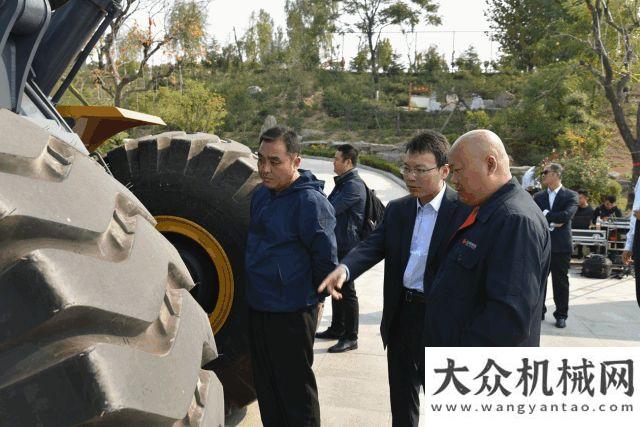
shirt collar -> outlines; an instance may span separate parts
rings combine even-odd
[[[562,184],[560,184],[556,190],[552,190],[549,188],[547,188],[548,193],[555,193],[557,195],[560,190],[561,188],[562,190]]]
[[[427,204],[431,205],[431,206],[435,212],[438,212],[442,203],[442,202],[446,188],[446,184],[443,183],[442,187],[438,194],[429,202]],[[421,204],[419,199],[416,199],[418,212],[424,205]]]

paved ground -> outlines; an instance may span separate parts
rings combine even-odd
[[[314,350],[315,356],[314,369],[318,383],[322,422],[322,426],[390,426],[390,411],[385,353],[380,340],[379,327],[382,311],[382,293],[383,265],[379,264],[356,280],[360,312],[359,349],[341,354],[329,354],[325,350],[336,341],[317,341]],[[542,346],[640,346],[640,311],[635,300],[635,291],[633,279],[588,279],[580,277],[577,269],[572,269],[570,281],[571,286],[569,318],[566,329],[556,329],[549,313],[542,329]],[[377,190],[382,200],[386,201],[403,195],[407,192],[395,182],[369,171],[361,170],[361,175],[370,187]],[[261,426],[258,406],[255,402],[245,410],[228,419],[227,426]],[[331,163],[325,161],[304,159],[302,167],[313,171],[321,179],[326,181],[325,189],[328,194],[333,186]],[[331,317],[331,305],[327,300],[320,329],[324,330],[329,325]],[[547,296],[547,307],[551,314],[554,309],[551,288]]]

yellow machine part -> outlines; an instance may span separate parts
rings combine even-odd
[[[218,332],[225,323],[230,313],[232,307],[234,295],[234,280],[231,264],[224,250],[218,241],[205,229],[199,225],[187,219],[174,216],[160,215],[155,217],[157,223],[156,228],[161,232],[168,232],[180,234],[194,241],[198,244],[205,250],[215,267],[218,275],[218,293],[215,307],[213,311],[209,316],[209,320],[214,334]]]
[[[58,111],[62,117],[74,119],[75,123],[73,129],[80,137],[89,152],[95,151],[104,141],[120,132],[137,126],[148,125],[167,125],[160,117],[116,107],[104,106],[57,106]]]

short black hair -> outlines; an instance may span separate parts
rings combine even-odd
[[[558,163],[549,163],[546,169],[552,172],[554,172],[561,176],[564,170],[562,166]]]
[[[341,144],[336,147],[336,150],[340,152],[344,161],[348,159],[351,160],[353,166],[356,166],[358,161],[358,150],[350,144]]]
[[[576,192],[580,195],[583,195],[584,197],[589,198],[589,194],[587,190],[581,189],[580,189]]]
[[[441,167],[447,164],[447,156],[450,146],[446,137],[437,131],[429,130],[425,130],[414,136],[405,146],[405,153],[415,154],[424,153],[430,153],[434,155],[438,167]]]
[[[276,126],[266,130],[260,135],[259,140],[260,143],[265,142],[273,142],[281,139],[285,145],[287,153],[298,155],[300,154],[300,147],[299,138],[295,131],[285,126]]]
[[[616,197],[615,195],[607,195],[605,198],[605,200],[610,202],[611,203],[616,203],[617,198]]]

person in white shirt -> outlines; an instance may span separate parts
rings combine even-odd
[[[371,234],[344,257],[340,265],[321,283],[319,291],[327,289],[336,300],[342,297],[340,291],[344,283],[357,277],[384,259],[384,297],[383,312],[380,330],[383,344],[387,349],[388,370],[392,418],[392,425],[404,427],[419,425],[419,392],[425,377],[424,364],[425,300],[438,268],[446,254],[446,250],[452,236],[470,212],[470,208],[458,202],[457,193],[444,182],[450,171],[446,160],[450,145],[444,136],[434,131],[424,131],[413,138],[406,146],[403,166],[401,170],[410,195],[389,202],[385,210],[383,220]]]
[[[626,238],[625,249],[622,256],[624,263],[628,265],[633,261],[634,265],[636,290],[636,297],[639,308],[640,306],[640,233],[636,233],[636,228],[637,220],[640,219],[640,179],[636,182],[634,201],[632,209],[632,215],[630,221],[630,228]]]
[[[550,270],[552,278],[553,297],[556,308],[553,314],[556,320],[555,326],[559,328],[565,328],[568,315],[569,293],[569,283],[568,272],[570,265],[572,246],[571,228],[572,224],[572,219],[578,207],[578,197],[577,193],[563,186],[561,178],[563,170],[562,165],[555,163],[549,163],[542,172],[543,185],[547,187],[546,190],[541,191],[534,195],[534,200],[547,220],[551,235],[552,253]],[[542,319],[547,309],[544,305]]]

